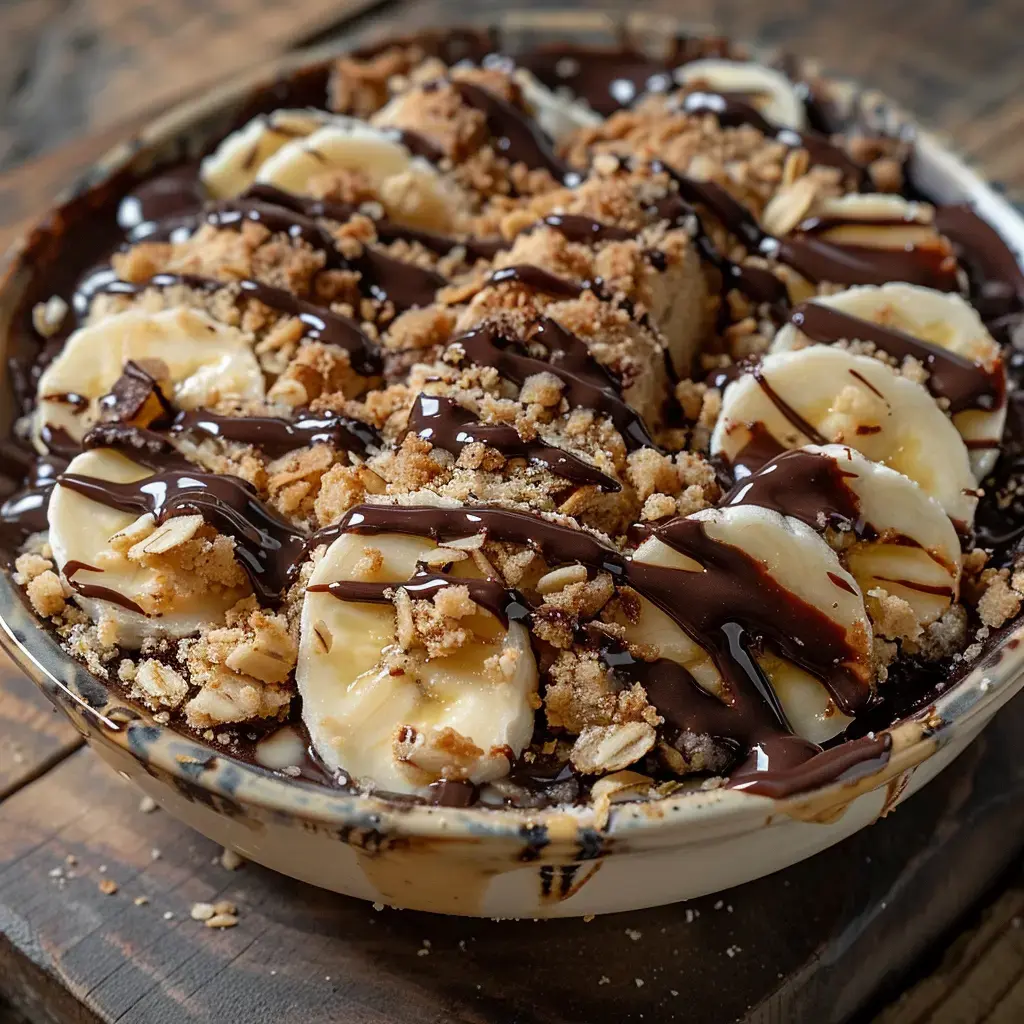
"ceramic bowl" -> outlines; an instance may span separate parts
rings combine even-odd
[[[782,800],[725,789],[692,792],[657,802],[524,810],[462,809],[401,804],[330,790],[242,763],[156,721],[65,654],[28,608],[6,570],[0,576],[0,641],[50,700],[68,715],[99,756],[169,811],[208,837],[270,868],[325,888],[383,904],[451,914],[530,918],[608,913],[668,903],[731,887],[795,863],[870,825],[931,780],[963,750],[1001,707],[1024,685],[1024,625],[1018,626],[926,711],[891,728],[891,753],[886,763],[861,765],[858,775]],[[13,249],[0,292],[0,343],[6,345],[10,319],[38,273],[43,273],[57,234],[85,217],[103,188],[200,149],[227,130],[251,104],[253,93],[304,69],[315,80],[327,53],[297,54],[173,111],[101,159],[50,216]],[[1018,252],[1024,252],[1024,219],[939,141],[923,133],[919,138],[916,177],[927,193],[944,201],[970,199]],[[903,117],[890,106],[880,110],[887,119]],[[547,14],[537,26],[541,36],[552,23]]]

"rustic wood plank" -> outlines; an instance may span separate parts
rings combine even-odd
[[[374,6],[380,0],[293,0],[285,5],[272,0],[180,0],[175,4],[150,0],[44,0],[40,3],[14,5],[9,29],[0,36],[0,105],[5,112],[0,125],[0,167],[8,167],[84,132],[102,130],[146,110],[153,111],[273,55],[285,51]]]
[[[989,1020],[1020,1021],[1024,1014],[1024,877],[1019,875],[980,915],[980,919],[952,942],[936,969],[903,994],[899,999],[877,1016],[875,1024],[950,1024],[954,1022]]]
[[[0,800],[36,777],[81,745],[81,738],[64,715],[59,714],[5,654],[0,654]]]
[[[1017,701],[943,776],[888,819],[804,864],[729,892],[669,907],[584,921],[492,922],[383,911],[282,878],[251,864],[232,874],[216,863],[217,848],[162,813],[141,814],[138,792],[83,749],[0,805],[0,995],[62,1020],[69,1000],[79,1020],[144,1024],[215,1020],[220,1024],[253,1024],[264,1019],[418,1024],[424,1020],[550,1024],[694,1020],[707,1024],[842,1020],[918,955],[922,945],[963,911],[1017,848],[1024,833],[1024,766],[1013,753],[1013,740],[1024,726],[1024,701]],[[240,925],[226,932],[213,932],[188,917],[192,903],[226,898],[239,905]],[[105,896],[97,886],[106,878],[118,883],[118,893]]]

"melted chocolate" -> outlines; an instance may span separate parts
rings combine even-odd
[[[541,463],[553,473],[581,486],[596,486],[605,491],[620,491],[621,485],[589,463],[562,449],[545,444],[542,440],[528,441],[522,439],[514,426],[505,424],[483,424],[470,412],[450,398],[420,394],[415,402],[408,421],[408,431],[457,457],[468,444],[481,443],[498,451],[509,459],[521,458]]]
[[[752,252],[790,266],[813,283],[824,281],[847,285],[881,284],[897,280],[950,291],[958,288],[955,263],[941,245],[933,248],[916,247],[909,250],[874,248],[838,244],[811,236],[777,239],[763,230],[748,209],[716,183],[697,181],[675,171],[660,161],[653,161],[651,170],[666,173],[675,184],[680,195],[687,203],[703,205]],[[697,248],[715,264],[723,258],[716,252],[709,252],[706,244]]]
[[[594,571],[608,572],[618,585],[628,585],[662,609],[689,636],[709,652],[725,681],[726,699],[703,695],[699,711],[687,701],[686,727],[700,733],[746,739],[753,762],[762,771],[767,759],[760,735],[780,737],[773,759],[768,756],[767,768],[772,771],[801,764],[817,754],[818,748],[791,735],[779,700],[753,656],[763,643],[822,680],[844,713],[851,713],[869,702],[871,692],[854,666],[854,656],[842,627],[777,584],[758,563],[737,548],[712,540],[697,520],[675,519],[652,530],[661,541],[703,565],[702,572],[688,572],[635,562],[590,535],[529,514],[487,506],[456,508],[362,505],[349,511],[334,533],[404,533],[431,538],[440,543],[483,532],[489,540],[520,544],[539,550],[550,565],[580,563]],[[367,586],[383,601],[385,584],[343,584],[334,595],[358,601]],[[662,698],[669,707],[679,695],[672,687]]]
[[[433,302],[436,291],[449,282],[434,270],[396,259],[377,249],[365,246],[360,256],[348,260],[339,250],[332,235],[311,216],[300,211],[308,207],[306,201],[267,186],[258,186],[244,196],[211,204],[200,218],[171,219],[156,225],[146,238],[174,239],[191,234],[200,219],[220,229],[239,228],[247,221],[258,223],[275,233],[282,233],[293,239],[302,241],[325,255],[324,269],[345,269],[359,273],[361,291],[380,301],[391,301],[399,311]]]
[[[336,413],[302,414],[294,421],[268,416],[237,416],[221,415],[205,410],[179,412],[171,428],[172,433],[187,433],[255,446],[272,458],[296,449],[319,443],[327,443],[339,450],[352,452],[365,457],[384,446],[379,434],[371,425]]]
[[[307,592],[324,592],[342,601],[391,604],[397,589],[404,589],[413,600],[431,600],[437,592],[448,586],[464,586],[468,588],[471,599],[481,607],[490,612],[507,628],[510,621],[518,621],[527,617],[528,609],[522,597],[496,580],[461,577],[442,572],[432,572],[420,566],[407,582],[385,582],[337,581],[327,584],[318,584],[307,587]]]
[[[571,242],[583,244],[592,244],[604,241],[622,241],[634,238],[635,233],[625,228],[605,223],[586,216],[573,214],[549,214],[541,220],[543,224],[556,230]]]
[[[791,322],[814,342],[828,344],[843,340],[857,340],[874,343],[881,350],[899,359],[909,356],[921,362],[930,373],[927,385],[932,394],[949,400],[949,412],[955,413],[968,409],[992,410],[1001,407],[1005,400],[1005,372],[1001,359],[992,372],[952,351],[922,340],[890,326],[877,324],[848,314],[836,308],[813,302],[800,304],[792,313]]]
[[[544,318],[540,329],[530,340],[545,344],[551,354],[550,362],[529,355],[522,340],[505,338],[492,326],[484,325],[455,340],[461,345],[468,359],[476,365],[494,367],[502,377],[518,385],[534,374],[548,371],[564,384],[564,396],[572,406],[591,409],[611,420],[629,448],[656,447],[640,416],[623,400],[608,374],[593,358],[582,341],[552,321]]]
[[[827,438],[822,435],[774,390],[760,369],[755,369],[752,375],[763,392],[779,412],[791,423],[793,427],[807,438],[810,443],[821,445],[825,445],[829,443]]]
[[[261,502],[250,485],[238,477],[205,472],[197,467],[159,470],[153,476],[131,483],[118,483],[66,472],[59,475],[58,483],[94,501],[133,515],[153,514],[159,523],[172,516],[199,514],[220,532],[236,539],[235,553],[261,603],[277,605],[286,584],[289,571],[304,550],[305,536]],[[129,455],[146,465],[138,450],[131,450]]]
[[[117,210],[117,224],[126,234],[131,233],[137,240],[146,237],[158,228],[159,223],[169,220],[196,216],[201,210],[205,200],[205,191],[198,177],[198,165],[189,163],[154,177],[130,192],[121,200]]]
[[[517,57],[517,63],[533,72],[544,84],[553,89],[568,89],[601,115],[608,116],[630,104],[643,93],[663,93],[671,89],[673,84],[671,72],[684,63],[705,57],[729,57],[732,51],[729,42],[723,38],[698,39],[680,34],[672,39],[664,56],[655,57],[628,44],[611,48],[592,48],[561,44],[545,47]]]
[[[110,602],[128,610],[140,614],[146,614],[138,604],[116,590],[97,584],[79,581],[74,578],[79,571],[87,571],[99,573],[105,571],[82,561],[70,560],[61,567],[61,571],[69,585],[74,591],[84,597]]]
[[[451,84],[465,103],[484,114],[489,132],[496,143],[496,150],[512,163],[523,163],[530,169],[544,168],[557,180],[563,180],[571,171],[556,155],[552,144],[532,117],[500,96],[472,83],[462,80],[454,80]]]
[[[585,284],[560,277],[546,270],[531,264],[518,264],[497,269],[491,272],[485,282],[485,286],[492,286],[512,282],[520,284],[532,290],[564,298],[577,298],[587,289]]]
[[[460,246],[465,248],[468,256],[474,259],[492,259],[497,253],[510,247],[511,243],[501,238],[481,238],[448,236],[425,230],[401,225],[385,219],[373,221],[378,239],[387,244],[397,241],[421,244],[426,249],[439,255],[443,255]],[[320,217],[344,223],[360,210],[355,205],[291,194],[265,184],[257,184],[250,187],[244,196],[292,209],[308,217]]]
[[[382,370],[380,348],[359,327],[356,322],[323,306],[299,298],[286,290],[248,279],[228,282],[196,275],[161,273],[143,282],[126,282],[114,276],[105,276],[90,285],[87,300],[81,291],[82,301],[89,301],[99,293],[137,295],[150,288],[168,288],[178,285],[209,292],[233,286],[238,288],[238,300],[252,298],[285,315],[295,317],[305,326],[305,337],[347,350],[353,370],[364,376],[377,376]]]
[[[859,537],[870,528],[862,521],[858,497],[845,482],[857,475],[844,471],[836,460],[827,455],[795,449],[777,455],[752,474],[739,482],[722,500],[722,506],[751,505],[763,507],[800,520],[815,530],[821,531],[825,526],[841,530],[852,530]]]

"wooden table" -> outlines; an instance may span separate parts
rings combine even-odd
[[[0,1009],[0,1021],[83,1022],[362,1022],[464,1024],[650,1021],[822,1022],[875,1017],[885,1024],[1024,1021],[1024,875],[1013,866],[1024,843],[1024,700],[1017,700],[945,774],[890,818],[802,865],[723,895],[668,908],[585,921],[493,923],[385,911],[310,888],[250,865],[228,872],[213,845],[159,812],[143,813],[137,792],[102,766],[9,663],[0,663],[0,996],[19,1009]],[[351,0],[180,0],[175,4],[130,0],[34,0],[4,7],[1,37],[0,234],[5,242],[94,156],[157,109],[257,60],[304,42],[436,22],[452,5]],[[1024,197],[1024,2],[795,0],[667,0],[646,5],[743,37],[818,55],[829,70],[869,80],[921,114],[1012,191]],[[193,902],[236,902],[241,922],[230,931],[214,932],[188,917]],[[476,12],[505,11],[505,3],[477,3]]]

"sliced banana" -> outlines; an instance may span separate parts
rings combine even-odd
[[[109,392],[129,360],[157,359],[167,367],[174,392],[165,396],[180,408],[212,407],[223,399],[258,400],[264,397],[264,378],[248,339],[241,331],[223,324],[196,310],[177,307],[153,313],[132,309],[111,316],[76,330],[68,339],[61,353],[40,377],[37,392],[38,404],[35,416],[36,445],[45,451],[39,436],[44,426],[65,430],[74,440],[81,440],[98,415],[97,400]]]
[[[469,641],[451,655],[430,659],[421,651],[401,652],[395,606],[343,601],[325,592],[307,591],[302,609],[297,682],[303,701],[303,715],[317,752],[327,765],[386,791],[423,794],[428,784],[447,776],[479,783],[501,777],[509,771],[508,753],[518,756],[532,738],[538,674],[525,625],[512,621],[506,629],[492,613],[481,610],[458,621],[473,632]],[[310,578],[310,586],[344,580],[395,582],[397,588],[414,574],[418,562],[437,546],[429,540],[400,534],[369,537],[347,534],[334,541]],[[474,561],[464,560],[453,565],[452,575],[479,577]],[[369,575],[360,571],[369,548],[380,552],[381,562]]]
[[[864,286],[851,288],[827,297],[818,297],[814,301],[876,324],[891,327],[977,363],[987,371],[1006,381],[1000,347],[987,330],[977,312],[959,295],[904,283],[891,283],[880,286]],[[969,409],[956,413],[952,421],[969,446],[971,466],[979,481],[995,466],[1008,409],[1004,402],[993,410]],[[777,333],[771,351],[787,351],[808,345],[812,342],[793,324],[788,324]]]
[[[922,627],[936,621],[958,597],[961,567],[961,547],[954,528],[942,508],[908,477],[870,460],[845,445],[809,446],[783,454],[752,475],[733,492],[729,505],[757,503],[761,485],[772,473],[785,477],[787,463],[799,459],[829,459],[837,465],[840,485],[853,500],[860,538],[853,532],[827,528],[823,519],[819,527],[865,595],[880,589],[909,603],[915,620],[910,632],[917,635]]]
[[[602,117],[579,100],[560,95],[543,84],[529,71],[523,68],[516,68],[512,75],[520,87],[524,100],[542,130],[552,139],[557,142],[579,129],[601,124]]]
[[[690,62],[676,69],[672,75],[678,84],[685,86],[700,86],[708,91],[742,95],[768,120],[776,125],[800,130],[805,127],[806,119],[804,102],[791,81],[781,72],[757,63],[716,58],[708,58]]]
[[[151,515],[138,516],[109,507],[58,483],[54,488],[48,508],[49,540],[57,564],[76,590],[75,600],[95,622],[104,617],[115,624],[118,644],[137,649],[146,639],[167,637],[177,639],[196,633],[204,624],[222,622],[226,611],[248,593],[248,585],[229,587],[214,584],[177,563],[170,569],[174,549],[190,541],[202,525],[201,516],[172,517],[159,527]],[[66,472],[115,483],[129,483],[150,477],[154,473],[111,449],[86,450],[72,460]]]
[[[332,117],[326,112],[314,109],[280,109],[269,114],[257,116],[240,129],[227,136],[212,154],[202,160],[200,171],[200,178],[210,195],[217,199],[231,198],[242,193],[253,184],[257,172],[265,161],[287,143],[313,133]]]
[[[334,171],[357,171],[370,185],[391,220],[425,229],[449,230],[459,210],[459,194],[429,161],[415,155],[391,133],[356,119],[338,116],[308,136],[290,141],[275,152],[259,167],[254,180],[296,194],[309,194],[311,180]]]
[[[870,681],[871,629],[856,581],[840,563],[835,553],[816,532],[802,522],[758,506],[733,506],[706,510],[687,517],[703,522],[706,534],[714,540],[734,546],[762,564],[772,580],[843,627],[857,668],[867,687]],[[769,650],[756,659],[768,677],[795,732],[812,742],[822,742],[844,730],[852,719],[841,713],[823,684],[801,668]],[[629,642],[656,646],[660,656],[682,664],[703,688],[725,700],[727,695],[719,672],[708,652],[695,643],[664,611],[642,597],[639,621],[626,629]],[[633,561],[691,572],[702,572],[700,564],[653,536],[644,541],[633,556]]]
[[[755,372],[742,375],[725,389],[721,413],[711,438],[711,453],[733,461],[755,439],[760,425],[782,448],[799,447],[810,442],[844,444],[914,480],[930,496],[936,499],[953,522],[967,528],[972,522],[977,501],[976,485],[966,448],[958,432],[923,386],[896,374],[878,360],[827,345],[813,345],[803,350],[768,354]]]

